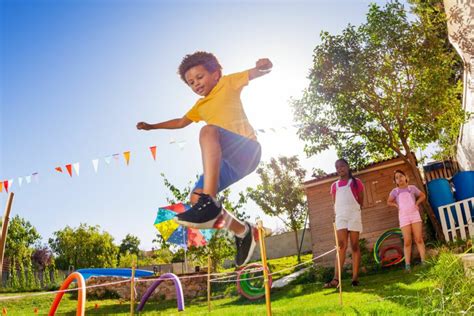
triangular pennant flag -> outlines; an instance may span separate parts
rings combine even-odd
[[[63,172],[62,168],[59,166],[55,168],[55,170],[61,173]]]
[[[71,178],[72,176],[72,166],[71,164],[67,164],[66,167],[67,170],[69,175],[70,175]]]
[[[126,151],[128,152],[124,152],[123,154],[127,165],[129,165],[130,155],[130,151]]]
[[[112,157],[113,156],[106,156],[108,157],[104,157],[104,160],[108,166],[110,164]]]
[[[73,167],[75,172],[77,176],[79,176],[79,172],[80,164],[79,162],[75,163],[74,162]]]
[[[33,178],[36,182],[37,183],[39,183],[39,174],[36,172],[32,174]]]
[[[151,153],[152,155],[154,160],[156,161],[156,150],[157,146],[152,146],[150,147]]]
[[[95,173],[97,173],[98,169],[99,159],[96,159],[92,160],[92,162],[94,169]]]
[[[3,190],[3,182],[0,182],[0,192],[4,191]]]
[[[113,154],[112,156],[117,162],[119,160],[119,156],[121,156],[117,153],[118,154]]]
[[[176,141],[174,138],[170,138],[169,144],[174,144]]]
[[[8,194],[8,187],[9,189],[8,180],[4,180],[6,181],[3,181],[3,185],[5,189],[5,190]]]
[[[19,186],[20,188],[22,186],[23,178],[21,177],[18,178]]]
[[[14,179],[10,179],[9,181],[8,179],[8,188],[11,189],[14,181]]]
[[[31,181],[31,176],[26,176],[26,181],[28,185]]]

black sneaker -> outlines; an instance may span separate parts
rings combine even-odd
[[[201,193],[194,193],[200,195],[198,202],[194,205],[187,211],[176,215],[175,220],[178,224],[188,227],[199,229],[206,229],[213,228],[215,223],[222,211],[222,206],[213,198],[209,195]]]
[[[238,267],[245,265],[250,259],[253,253],[256,246],[256,242],[258,239],[258,235],[255,228],[247,222],[244,223],[248,228],[247,234],[242,238],[235,236],[235,239],[237,251],[235,262]]]

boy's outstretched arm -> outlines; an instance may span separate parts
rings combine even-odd
[[[273,65],[271,61],[267,58],[263,58],[258,60],[255,67],[248,70],[249,74],[249,80],[251,80],[262,76],[270,72]]]
[[[181,117],[183,118],[178,118],[158,123],[152,124],[147,123],[145,122],[141,122],[137,123],[137,129],[142,130],[164,129],[178,129],[183,128],[187,126],[191,123],[192,123],[192,120],[191,120],[185,116]]]

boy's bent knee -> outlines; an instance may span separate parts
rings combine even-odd
[[[219,132],[218,131],[218,127],[217,127],[213,125],[206,125],[202,127],[200,131],[200,138],[212,136],[217,136]]]

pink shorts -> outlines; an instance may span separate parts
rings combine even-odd
[[[414,223],[421,222],[422,220],[419,212],[417,211],[412,211],[414,212],[409,212],[407,215],[406,211],[404,215],[400,214],[399,218],[400,226],[401,227],[403,227]]]

